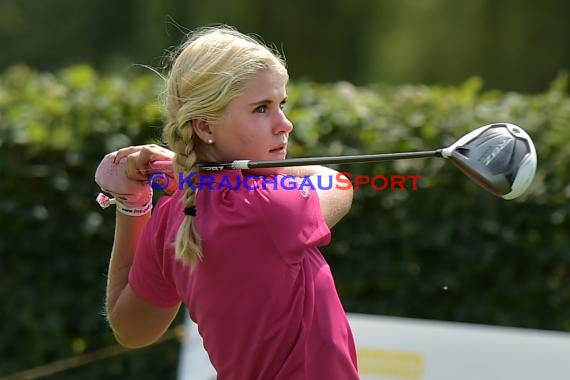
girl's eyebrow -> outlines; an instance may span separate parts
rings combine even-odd
[[[248,105],[253,106],[263,104],[269,104],[273,102],[271,99],[264,99],[266,100],[262,100],[251,103]]]
[[[273,100],[269,99],[266,99],[258,101],[248,104],[251,106],[259,105],[264,104],[269,104],[273,103]],[[281,101],[281,102],[286,101],[288,97],[286,95]]]

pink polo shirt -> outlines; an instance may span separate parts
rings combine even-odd
[[[157,307],[170,307],[182,302],[187,305],[192,320],[196,322],[213,366],[222,380],[287,379],[358,379],[355,344],[349,324],[336,290],[330,269],[318,248],[330,243],[330,232],[321,213],[317,193],[313,190],[299,190],[289,177],[278,175],[271,178],[275,182],[267,182],[260,178],[243,183],[245,174],[238,170],[225,170],[202,178],[207,185],[198,190],[196,201],[196,224],[202,240],[204,258],[193,271],[175,259],[173,244],[176,234],[184,216],[181,191],[159,201],[140,241],[129,277],[129,284],[139,296]]]

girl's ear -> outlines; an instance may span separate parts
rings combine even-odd
[[[213,140],[213,134],[212,130],[209,125],[205,120],[201,119],[195,119],[191,121],[191,126],[194,132],[203,143],[208,143]]]

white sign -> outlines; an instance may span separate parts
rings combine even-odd
[[[555,332],[490,326],[355,314],[348,314],[357,345],[359,370],[362,380],[519,380],[541,380],[570,379],[570,333]],[[214,380],[216,376],[202,347],[202,343],[194,325],[189,323],[185,342],[181,354],[179,380]]]

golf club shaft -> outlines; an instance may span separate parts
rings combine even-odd
[[[437,157],[442,157],[440,148],[439,150],[412,152],[393,153],[362,155],[336,156],[286,159],[280,160],[238,160],[230,162],[207,162],[198,164],[199,168],[206,171],[216,171],[226,169],[247,169],[296,166],[335,164],[360,163],[407,159]]]

